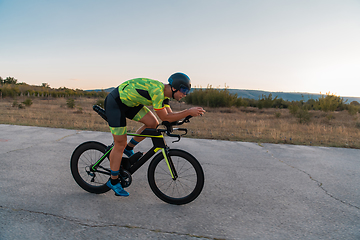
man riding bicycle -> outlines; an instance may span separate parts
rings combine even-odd
[[[161,120],[171,122],[177,121],[189,115],[194,116],[202,115],[206,111],[200,107],[195,107],[178,112],[172,112],[169,103],[170,97],[178,101],[188,94],[191,88],[191,82],[188,76],[183,73],[173,73],[168,80],[168,84],[164,84],[156,80],[145,78],[138,78],[126,81],[109,93],[105,100],[105,110],[109,125],[114,141],[114,146],[109,156],[111,172],[111,177],[106,185],[114,191],[116,195],[123,196],[129,196],[129,193],[123,189],[118,178],[123,152],[129,157],[134,154],[133,148],[145,137],[133,137],[127,144],[127,139],[126,118],[145,124],[136,131],[138,135],[146,128],[155,128],[160,124],[154,115],[146,106],[153,106],[156,113]]]

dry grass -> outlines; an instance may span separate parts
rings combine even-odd
[[[197,132],[196,137],[257,142],[280,143],[307,145],[328,146],[343,147],[360,148],[360,129],[356,127],[356,120],[358,116],[350,116],[346,111],[333,113],[334,118],[331,118],[326,114],[319,112],[311,112],[312,118],[308,124],[300,124],[296,118],[291,115],[288,110],[284,109],[280,110],[272,109],[261,110],[260,109],[245,109],[233,109],[229,114],[229,110],[222,109],[210,110],[203,119],[194,119],[193,123],[195,128],[197,123],[198,127],[205,126],[205,129]],[[278,119],[275,115],[276,111],[282,113]]]
[[[346,111],[327,113],[316,111],[311,112],[312,117],[310,122],[306,124],[300,124],[296,118],[291,115],[287,109],[266,109],[262,110],[251,108],[225,108],[223,109],[207,109],[207,113],[203,117],[193,118],[190,124],[186,125],[189,131],[188,136],[196,138],[215,139],[241,141],[296,144],[307,145],[342,147],[360,148],[360,128],[359,113],[352,116]],[[66,108],[66,98],[42,100],[34,97],[32,106],[24,109],[20,109],[16,107],[12,107],[14,99],[0,99],[0,123],[7,124],[25,125],[51,127],[86,130],[101,131],[109,131],[108,127],[105,121],[92,110],[92,106],[97,99],[79,98],[75,100],[76,107],[73,109]],[[128,127],[129,131],[134,132],[141,124],[128,120]],[[190,106],[173,102],[172,107],[174,111],[182,110]],[[25,100],[18,98],[19,103]]]

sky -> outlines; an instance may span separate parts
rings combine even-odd
[[[360,97],[360,0],[193,0],[126,0],[61,0],[0,0],[0,75],[3,79],[9,76],[32,85],[47,83],[54,88],[62,87],[84,89],[104,89],[117,86],[128,79],[141,77],[155,79],[165,83],[171,74],[177,72],[185,72],[191,79],[193,87],[213,87],[284,92],[330,93],[342,96]]]

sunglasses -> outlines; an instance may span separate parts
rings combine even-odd
[[[185,87],[180,87],[179,91],[185,95],[187,95],[189,92],[191,90]]]

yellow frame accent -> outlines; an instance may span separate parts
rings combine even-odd
[[[164,148],[156,148],[154,151],[155,153]]]
[[[153,138],[151,137],[160,138],[164,138],[164,136],[162,135],[157,136],[151,135],[146,135],[131,133],[127,133],[127,135],[132,136],[145,137],[149,137]]]
[[[171,170],[169,162],[167,158],[165,149],[163,148],[162,147],[162,152],[164,157],[169,169],[171,175],[174,180],[174,176]]]

